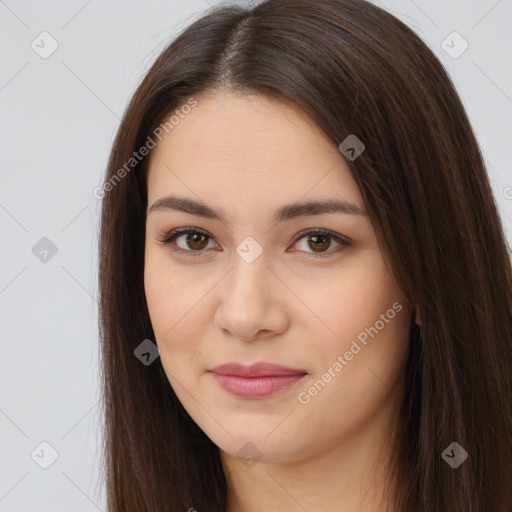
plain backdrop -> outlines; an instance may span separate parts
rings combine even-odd
[[[97,318],[97,242],[100,202],[92,192],[101,183],[109,151],[123,111],[138,82],[160,52],[176,34],[214,4],[214,0],[122,1],[79,0],[57,1],[0,0],[0,223],[1,227],[0,306],[2,340],[0,362],[0,511],[93,511],[106,509],[100,454],[102,419],[98,405],[100,395]],[[486,159],[489,175],[510,241],[512,230],[511,119],[512,113],[512,67],[508,63],[512,47],[512,2],[508,0],[451,1],[441,0],[376,1],[416,31],[445,65],[461,96]]]

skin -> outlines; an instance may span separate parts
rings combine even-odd
[[[401,384],[413,312],[392,278],[367,215],[327,213],[275,223],[272,212],[287,203],[334,198],[348,200],[365,210],[361,195],[337,146],[324,135],[310,119],[292,105],[261,96],[214,92],[197,97],[198,103],[152,150],[148,174],[148,206],[170,194],[198,200],[226,213],[225,223],[174,210],[156,210],[147,214],[144,283],[148,307],[162,363],[172,388],[191,417],[219,448],[228,484],[228,512],[291,511],[382,511],[390,497],[383,488],[391,452],[390,443],[403,391]],[[304,379],[265,398],[238,397],[221,388],[208,369],[232,361],[248,364],[264,361],[306,370]],[[348,351],[361,332],[374,325],[397,302],[402,308],[367,343],[339,372],[332,370],[333,364]],[[296,241],[296,234],[307,228],[330,230],[352,243],[344,247],[330,237],[316,245],[305,236]],[[158,240],[179,227],[199,228],[209,235],[189,245],[186,233],[167,246]],[[262,254],[249,264],[235,250],[250,235],[261,246]],[[330,369],[335,376],[306,404],[297,399]],[[248,443],[252,462],[237,453]],[[173,248],[203,251],[200,255],[176,253]]]

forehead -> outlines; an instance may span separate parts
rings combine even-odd
[[[148,205],[163,195],[176,193],[202,199],[210,198],[209,203],[222,202],[223,209],[240,211],[249,207],[253,210],[273,204],[337,195],[362,207],[359,191],[336,144],[327,138],[309,117],[291,104],[257,95],[238,95],[222,93],[209,94],[197,98],[197,105],[179,119],[179,123],[162,135],[162,139],[152,151],[148,174]]]

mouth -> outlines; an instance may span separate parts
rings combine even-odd
[[[305,370],[286,367],[270,363],[258,363],[248,366],[243,365],[239,363],[229,363],[224,365],[218,366],[209,371],[213,376],[218,384],[227,391],[237,396],[248,397],[264,397],[289,387],[305,377],[307,373]]]

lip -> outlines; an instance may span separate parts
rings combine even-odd
[[[249,397],[260,397],[267,396],[292,385],[308,374],[305,370],[291,368],[271,363],[262,362],[247,366],[237,363],[230,363],[218,366],[209,371],[213,376],[222,388],[238,396]]]
[[[261,362],[246,366],[240,363],[233,362],[218,366],[209,371],[216,374],[244,377],[258,377],[281,376],[286,376],[304,374],[308,373],[302,369],[295,369],[267,362]]]

